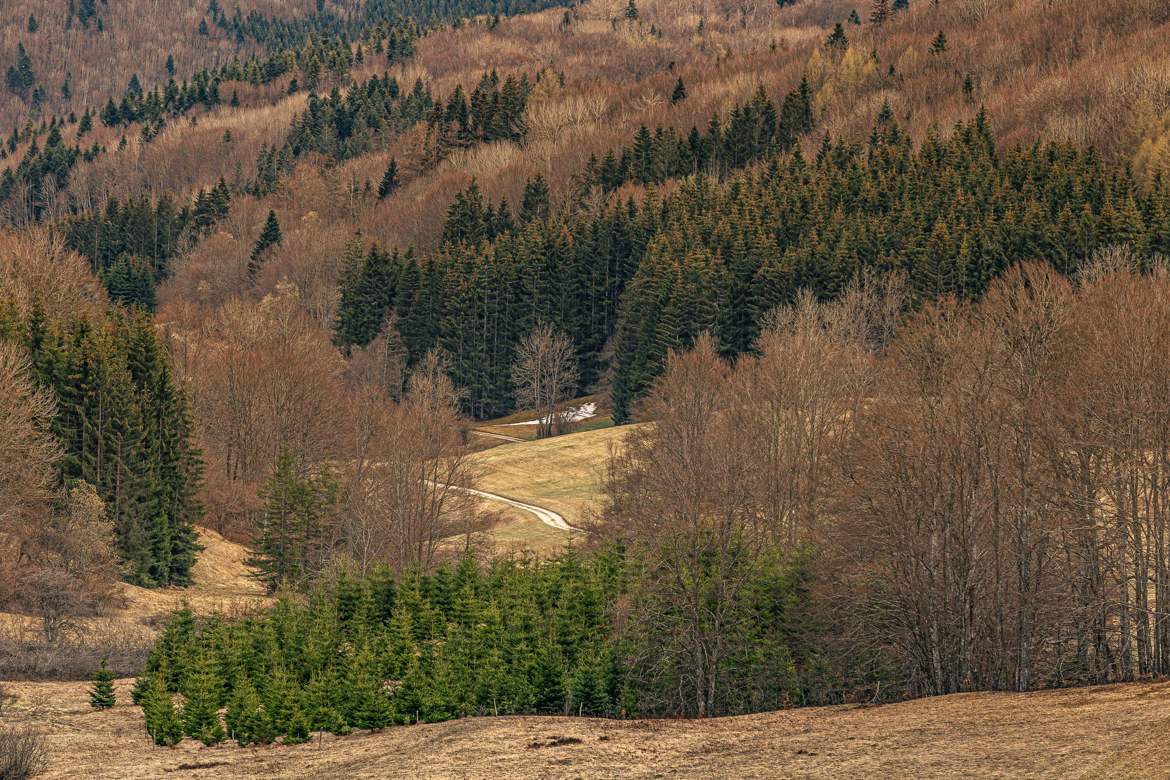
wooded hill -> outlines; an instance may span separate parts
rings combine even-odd
[[[3,153],[0,330],[11,449],[36,455],[6,465],[4,533],[18,537],[19,563],[65,583],[81,560],[53,549],[78,526],[107,541],[95,570],[153,587],[187,581],[198,521],[252,545],[265,587],[314,595],[243,622],[178,618],[195,655],[160,644],[141,683],[156,740],[219,738],[221,704],[269,738],[491,711],[716,714],[810,702],[1120,680],[1168,670],[1167,579],[1161,362],[1170,226],[1170,9],[1156,0],[977,0],[757,3],[601,0],[560,8],[544,2],[383,2],[199,7],[149,29],[134,3],[99,2],[6,24],[0,56],[12,59],[4,111],[16,124]],[[442,568],[482,528],[464,434],[468,422],[595,391],[609,394],[616,421],[654,419],[608,457],[597,549],[540,564],[478,561]],[[42,79],[65,79],[24,37],[48,35],[85,43],[79,71],[123,33],[157,48],[183,25],[197,40],[152,74],[118,73],[52,98]],[[557,373],[557,399],[519,388],[536,339],[569,357]],[[16,576],[0,599],[50,614],[40,592]],[[1128,395],[1112,381],[1110,355],[1124,353]],[[1144,316],[1126,320],[1119,301],[1139,303]],[[182,724],[168,694],[182,692]]]

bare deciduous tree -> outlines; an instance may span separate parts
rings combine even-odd
[[[512,376],[518,402],[521,407],[534,409],[538,416],[538,437],[545,437],[561,432],[564,420],[556,407],[571,397],[577,386],[578,378],[577,361],[572,339],[544,324],[537,326],[520,344]]]
[[[369,392],[355,401],[354,458],[344,478],[346,499],[340,531],[344,551],[363,573],[373,564],[387,564],[399,571],[414,566],[425,568],[433,566],[442,541],[469,532],[475,525],[477,499],[466,491],[474,485],[474,475],[462,438],[456,391],[443,371],[439,357],[432,352],[411,375],[406,394],[399,404],[388,400],[381,392]]]

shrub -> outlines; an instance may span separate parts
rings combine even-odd
[[[34,777],[44,771],[47,765],[47,750],[43,736],[29,729],[6,729],[0,729],[0,780],[23,780]]]

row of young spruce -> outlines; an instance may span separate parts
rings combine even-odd
[[[551,561],[498,561],[485,568],[469,558],[425,575],[413,570],[397,578],[384,568],[365,578],[345,578],[302,599],[287,593],[270,613],[233,622],[178,612],[167,625],[132,693],[144,711],[146,728],[157,743],[169,746],[185,736],[210,744],[233,738],[240,745],[304,741],[315,731],[345,734],[355,729],[379,729],[390,725],[439,721],[471,715],[568,714],[620,717],[655,713],[663,691],[650,691],[650,670],[630,661],[648,651],[654,639],[644,632],[613,633],[624,600],[650,597],[636,592],[636,565],[618,549],[586,555],[571,551]],[[752,627],[735,665],[746,687],[730,706],[735,712],[778,707],[810,695],[802,674],[812,666],[796,568],[776,564],[771,578],[738,606]]]

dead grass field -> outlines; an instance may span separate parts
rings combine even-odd
[[[119,705],[106,713],[89,709],[85,683],[8,683],[14,697],[4,719],[38,728],[47,735],[52,765],[43,777],[134,780],[149,778],[661,778],[1046,778],[1098,780],[1170,777],[1170,683],[1143,683],[1021,694],[963,694],[876,707],[847,706],[804,709],[705,721],[633,721],[540,717],[479,718],[335,738],[296,747],[205,748],[190,739],[173,749],[152,747],[144,732],[139,709],[128,704],[130,680],[118,682]]]
[[[227,540],[211,529],[198,528],[199,540],[204,549],[199,555],[193,571],[194,584],[187,588],[147,589],[124,583],[120,583],[121,604],[109,614],[100,618],[82,621],[71,640],[82,645],[88,643],[105,644],[112,640],[151,642],[168,614],[185,603],[198,613],[205,614],[215,612],[232,614],[262,606],[270,602],[262,584],[251,575],[251,569],[245,563],[248,553],[245,547]],[[0,631],[19,640],[35,637],[39,632],[39,621],[31,617],[9,613],[0,613]]]
[[[628,426],[619,428],[609,427],[569,434],[538,441],[502,444],[475,454],[473,460],[480,472],[479,489],[557,511],[573,526],[587,526],[593,510],[598,507],[604,466],[610,446],[618,446],[633,427]],[[534,524],[551,531],[534,517],[528,516]]]

